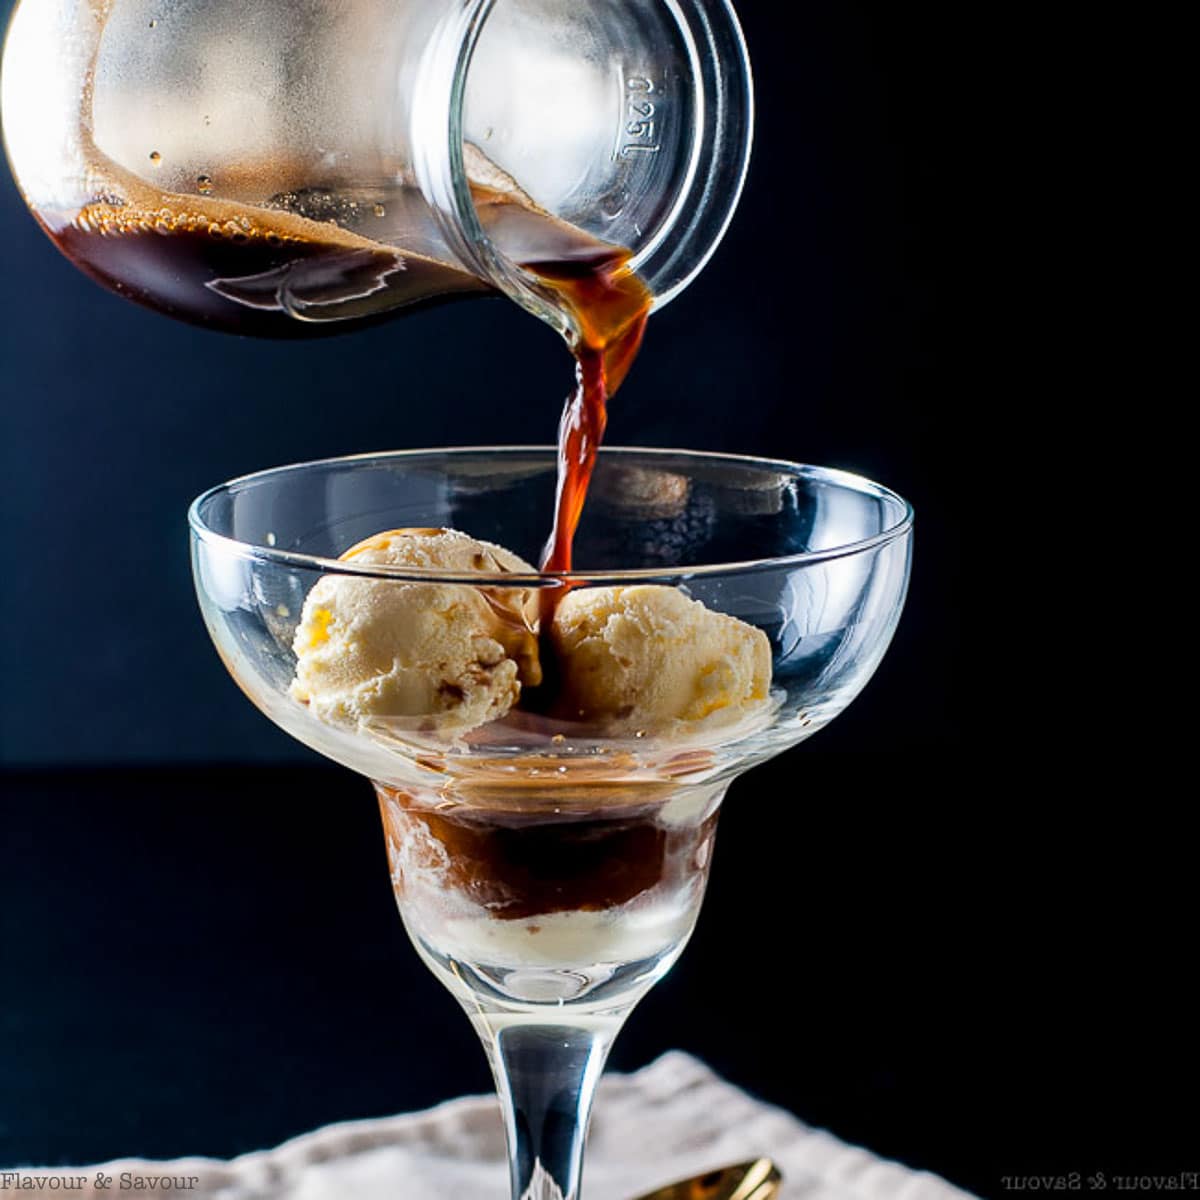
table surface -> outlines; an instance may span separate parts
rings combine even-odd
[[[1174,1092],[1200,1065],[1189,1015],[1186,838],[1119,819],[1056,820],[1046,799],[996,794],[986,764],[809,752],[803,746],[736,782],[725,805],[710,890],[697,932],[680,962],[635,1011],[612,1052],[611,1069],[635,1069],[671,1046],[695,1053],[732,1081],[843,1137],[989,1196],[1012,1190],[1003,1179],[1036,1174],[1197,1170],[1194,1102],[1176,1103]],[[415,957],[393,908],[374,798],[366,782],[338,770],[315,767],[0,774],[0,971],[0,1166],[85,1163],[125,1155],[235,1154],[273,1144],[322,1123],[413,1109],[491,1086],[482,1053],[460,1011]],[[1132,875],[1152,841],[1154,871]]]

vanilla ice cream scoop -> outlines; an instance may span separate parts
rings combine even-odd
[[[541,680],[536,628],[537,610],[535,590],[330,574],[323,576],[309,592],[292,644],[298,663],[290,691],[322,721],[355,724],[370,718],[409,718],[428,728],[463,732],[504,716],[517,701],[523,686],[536,686]],[[399,529],[376,534],[346,551],[340,558],[358,564],[440,570],[457,574],[535,572],[535,568],[503,548],[450,529]]]
[[[561,678],[560,711],[564,718],[603,723],[627,730],[663,734],[673,723],[739,719],[767,700],[771,678],[771,643],[762,631],[731,616],[710,610],[672,586],[645,586],[580,588],[567,592],[556,611],[551,632]]]

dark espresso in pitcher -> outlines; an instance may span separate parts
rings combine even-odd
[[[410,254],[328,222],[315,221],[284,211],[213,201],[149,209],[92,203],[67,224],[46,226],[57,246],[88,275],[126,297],[175,318],[223,332],[282,338],[328,336],[359,324],[383,319],[410,305],[484,291],[484,285],[466,273],[432,259]]]

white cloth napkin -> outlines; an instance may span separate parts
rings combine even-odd
[[[588,1140],[584,1190],[588,1200],[627,1200],[681,1177],[764,1155],[774,1159],[785,1177],[780,1200],[971,1200],[968,1194],[927,1172],[917,1172],[854,1147],[742,1092],[684,1053],[672,1051],[633,1075],[610,1074],[601,1081]],[[0,1200],[18,1200],[47,1190],[36,1186],[37,1177],[85,1180],[83,1188],[60,1185],[54,1191],[81,1197],[152,1196],[194,1200],[508,1200],[504,1139],[497,1101],[492,1096],[455,1099],[425,1112],[336,1124],[299,1136],[278,1147],[226,1161],[195,1157],[156,1163],[131,1158],[89,1168],[21,1169],[34,1180],[35,1191],[0,1172]],[[110,1179],[107,1187],[96,1187],[97,1177]]]

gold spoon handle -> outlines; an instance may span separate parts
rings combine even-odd
[[[781,1186],[782,1174],[769,1158],[761,1158],[719,1169],[665,1186],[638,1198],[638,1200],[775,1200]]]

